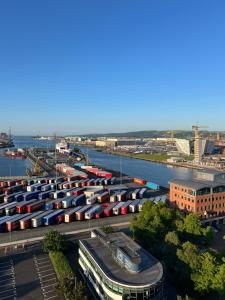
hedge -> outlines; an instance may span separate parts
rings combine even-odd
[[[72,269],[65,255],[60,251],[50,251],[49,254],[51,260],[55,271],[58,279],[61,283],[64,279],[65,278],[70,278],[74,276],[73,270]]]

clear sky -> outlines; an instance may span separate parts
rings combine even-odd
[[[191,129],[192,123],[198,122],[216,130],[225,130],[225,0],[219,0],[59,0],[1,0],[0,8],[0,131],[8,130],[11,125],[14,134],[49,134],[53,132],[60,134],[78,134],[98,132],[119,132],[156,129]]]

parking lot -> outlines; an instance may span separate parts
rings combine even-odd
[[[10,258],[6,259],[0,259],[0,300],[13,300],[17,299],[16,285],[15,280],[15,274],[14,263],[12,259]]]
[[[60,300],[61,298],[57,295],[55,287],[57,283],[56,276],[52,265],[48,255],[43,253],[39,248],[39,250],[23,252],[23,253],[12,254],[8,256],[0,256],[0,300],[37,300],[41,299],[48,300]]]
[[[44,300],[49,300],[51,299],[56,300],[60,300],[60,299],[56,292],[56,288],[57,282],[56,275],[49,257],[47,254],[41,253],[39,254],[35,254],[33,257],[36,270],[40,281],[41,289],[43,297]]]

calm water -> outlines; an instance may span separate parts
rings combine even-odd
[[[29,161],[27,160],[23,160],[19,158],[9,158],[1,156],[0,157],[0,176],[19,176],[26,175],[26,169],[30,167],[31,166]],[[43,141],[35,140],[34,140],[30,137],[14,137],[14,143],[16,148],[21,148],[40,147],[44,147],[49,148],[54,147],[55,143],[54,141],[42,140]],[[3,150],[4,149],[0,149],[2,152]]]
[[[92,163],[97,165],[117,171],[122,167],[122,172],[133,177],[137,177],[142,178],[146,180],[155,182],[163,186],[168,186],[168,182],[173,178],[188,179],[192,177],[194,171],[192,169],[173,167],[168,166],[161,164],[155,163],[114,155],[104,153],[95,151],[89,148],[83,147],[79,147],[86,155],[88,152],[89,159]],[[13,175],[17,176],[21,175],[25,175],[27,166],[28,168],[30,163],[26,160],[16,159],[12,159],[4,157],[0,157],[0,176],[4,176]],[[50,148],[54,147],[55,143],[54,141],[38,140],[34,140],[29,137],[14,137],[14,143],[16,148],[43,147]]]
[[[122,172],[133,177],[136,177],[155,182],[162,186],[167,187],[170,180],[174,178],[185,179],[190,179],[195,171],[187,168],[173,167],[162,164],[144,161],[125,157],[98,152],[86,147],[80,147],[81,151],[88,155],[90,162],[97,165],[117,171],[120,171],[120,165],[122,168]]]

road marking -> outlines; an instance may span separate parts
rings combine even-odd
[[[10,265],[4,266],[0,266],[0,270],[1,269],[12,267],[11,263]]]
[[[56,285],[56,283],[51,283],[53,284],[50,284],[46,286],[44,286],[44,290],[45,289],[51,286]]]
[[[10,296],[1,297],[0,300],[1,300],[10,299],[8,298],[15,300],[16,300],[16,297],[13,295],[8,295]]]
[[[52,267],[49,263],[49,265],[42,266],[38,266],[39,269],[42,269],[48,267],[48,268],[51,267],[52,269]]]
[[[8,273],[10,274],[6,274],[0,275],[0,278],[3,277],[11,275],[13,275],[13,273]]]
[[[42,283],[43,283],[54,280],[57,282],[57,280],[54,276],[53,278],[45,280],[46,281],[42,281]]]
[[[16,292],[15,291],[15,289],[7,289],[9,290],[0,291],[0,294],[3,293],[10,291]]]
[[[59,297],[56,295],[48,298],[45,298],[45,300],[53,299],[54,298]]]

